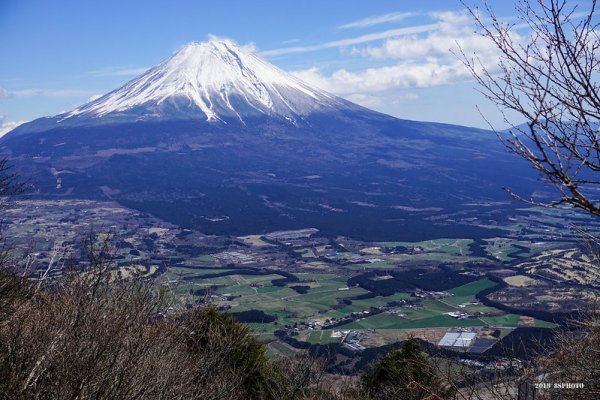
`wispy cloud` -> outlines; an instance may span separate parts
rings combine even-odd
[[[373,26],[385,23],[402,21],[408,17],[415,15],[415,13],[409,12],[396,12],[382,15],[366,17],[366,18],[348,23],[337,27],[337,29],[345,29],[364,28]]]
[[[65,88],[27,88],[15,90],[9,90],[1,86],[0,87],[0,99],[6,98],[23,97],[68,97],[89,96],[94,93],[88,90]]]
[[[110,67],[107,67],[96,70],[90,71],[86,74],[97,77],[114,76],[133,76],[141,74],[148,70],[148,67],[121,66],[114,66]]]
[[[10,97],[11,95],[11,94],[8,90],[1,86],[0,87],[0,99]]]
[[[264,51],[259,54],[265,56],[271,56],[287,54],[311,52],[325,49],[351,46],[399,36],[422,33],[434,30],[438,28],[438,24],[428,24],[422,25],[387,30],[385,31],[368,34],[356,37],[332,41],[310,46],[302,46],[288,47]]]
[[[291,72],[296,76],[324,90],[340,95],[364,105],[377,105],[384,94],[388,96],[391,92],[459,83],[471,80],[472,76],[462,63],[452,52],[461,49],[467,54],[477,53],[492,72],[498,60],[497,52],[487,39],[474,33],[476,29],[467,15],[463,12],[449,11],[428,14],[436,23],[414,27],[413,30],[403,29],[400,34],[391,34],[380,43],[370,43],[366,39],[353,46],[347,54],[361,55],[366,59],[377,59],[379,64],[383,62],[389,64],[360,70],[350,70],[343,68],[335,70],[314,67]]]
[[[471,75],[460,61],[450,63],[431,62],[421,63],[399,63],[395,65],[376,68],[370,68],[364,71],[352,72],[342,69],[329,74],[324,74],[316,68],[291,72],[297,77],[324,90],[341,95],[350,95],[356,93],[374,93],[402,89],[423,88],[461,82],[471,79]]]
[[[211,41],[215,40],[218,41],[224,41],[240,47],[244,50],[250,52],[256,52],[257,48],[255,43],[253,42],[249,42],[242,44],[243,43],[238,43],[235,39],[225,36],[209,33],[207,36],[208,40]]]
[[[78,89],[60,89],[38,88],[29,88],[25,89],[10,91],[9,94],[10,96],[23,97],[34,97],[38,96],[45,97],[67,97],[84,96],[88,96],[91,94],[90,91]]]
[[[382,44],[378,46],[368,46],[360,49],[354,48],[352,52],[379,59],[400,59],[404,61],[413,60],[439,60],[444,59],[452,61],[457,61],[453,53],[461,49],[467,54],[476,53],[482,58],[491,57],[496,60],[497,50],[492,46],[487,38],[474,33],[475,29],[470,22],[470,18],[465,12],[439,12],[430,15],[437,19],[438,29],[429,32],[425,35],[407,35],[388,39]]]
[[[366,107],[373,108],[381,106],[382,102],[381,98],[377,96],[371,94],[361,93],[354,93],[347,96],[346,95],[346,99],[350,101]]]

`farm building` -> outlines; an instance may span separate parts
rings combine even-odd
[[[468,349],[471,345],[476,337],[476,333],[472,332],[447,332],[442,338],[438,344],[438,346],[443,347],[454,349]]]

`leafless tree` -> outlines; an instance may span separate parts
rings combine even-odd
[[[111,256],[110,236],[91,233],[86,242],[87,258],[78,260],[73,267],[61,270],[59,275],[32,276],[29,281],[0,267],[0,399],[190,399],[302,399],[321,392],[318,384],[325,366],[314,358],[302,356],[283,362],[273,362],[266,357],[266,349],[251,333],[250,328],[210,306],[189,309],[160,282],[120,278],[114,274],[115,266]]]
[[[600,146],[598,132],[600,125],[600,94],[597,80],[600,63],[598,27],[595,0],[578,4],[564,0],[523,0],[516,3],[517,21],[508,21],[498,17],[485,2],[482,9],[467,6],[476,23],[479,33],[490,40],[490,44],[498,50],[499,60],[491,66],[488,60],[483,60],[474,55],[462,53],[461,58],[478,83],[481,92],[503,112],[505,121],[513,127],[507,132],[497,132],[508,149],[530,163],[540,174],[542,180],[554,186],[558,191],[558,198],[544,202],[531,198],[527,199],[511,192],[512,196],[531,204],[551,207],[570,205],[600,217],[600,199],[597,191],[600,187]]]
[[[24,292],[24,296],[17,296],[2,290],[0,300],[8,305],[0,317],[0,399],[84,398],[107,399],[163,399],[243,399],[245,393],[241,388],[244,372],[231,367],[231,355],[239,351],[239,342],[252,340],[241,325],[232,325],[237,328],[213,339],[221,345],[192,351],[189,345],[194,336],[194,328],[201,321],[219,327],[222,323],[213,320],[214,315],[201,309],[186,314],[169,303],[161,286],[139,281],[117,281],[112,276],[106,260],[95,254],[84,270],[65,271],[59,281],[36,285],[34,291],[26,288],[27,281],[11,280],[6,273],[0,283],[10,284],[13,292]],[[103,245],[94,246],[101,251]]]
[[[538,359],[538,368],[544,373],[548,380],[573,383],[582,383],[585,387],[568,390],[547,390],[546,397],[540,396],[540,398],[553,398],[559,391],[562,399],[600,399],[600,365],[598,358],[600,351],[598,344],[600,340],[600,318],[596,317],[579,321],[581,330],[574,332],[560,332],[555,340],[556,351]]]
[[[516,22],[499,18],[488,4],[484,3],[483,10],[466,5],[481,33],[499,53],[496,63],[462,52],[461,58],[479,85],[480,91],[503,112],[505,122],[514,127],[497,134],[509,150],[525,160],[540,173],[541,179],[557,189],[558,196],[547,202],[526,198],[511,192],[514,197],[533,205],[552,207],[567,205],[583,210],[595,216],[600,216],[600,200],[598,193],[600,186],[600,146],[599,139],[600,117],[600,88],[597,81],[600,70],[600,41],[596,12],[596,0],[577,2],[562,0],[521,0],[516,5],[517,17]],[[582,327],[576,335],[568,331],[559,333],[553,344],[555,349],[538,358],[530,381],[550,380],[554,381],[584,383],[585,389],[558,392],[538,393],[540,398],[598,398],[598,380],[600,372],[597,367],[599,314],[589,312],[578,320]],[[584,231],[580,232],[596,262],[600,261],[599,239]]]

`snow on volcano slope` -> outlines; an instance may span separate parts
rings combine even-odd
[[[135,115],[138,119],[152,119],[183,115],[213,121],[235,118],[243,121],[246,116],[258,115],[279,116],[291,122],[313,112],[329,108],[348,108],[348,102],[310,86],[228,40],[212,40],[207,42],[194,42],[187,45],[168,59],[116,90],[61,116],[59,120],[64,121],[74,117],[83,118],[100,118],[117,114]]]

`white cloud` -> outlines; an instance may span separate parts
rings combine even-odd
[[[288,71],[288,72],[306,82],[319,88],[323,90],[329,91],[333,93],[340,93],[334,87],[331,83],[327,76],[321,73],[320,69],[316,67],[312,67],[307,69],[302,70],[298,70]]]
[[[1,116],[0,117],[0,137],[4,136],[6,134],[20,125],[29,121],[5,121],[5,117]]]
[[[451,36],[443,34],[443,32],[436,32],[424,38],[413,36],[408,36],[400,38],[387,40],[382,46],[376,47],[369,47],[361,50],[361,54],[371,57],[380,59],[385,58],[396,58],[405,60],[426,59],[451,59],[456,57],[451,51],[457,51],[461,49],[467,53],[476,53],[482,55],[495,54],[494,50],[487,39],[479,36]]]
[[[354,21],[337,27],[339,29],[364,28],[381,24],[391,22],[397,22],[401,21],[410,16],[414,15],[414,13],[406,12],[394,12],[396,13],[383,14],[385,15],[371,16],[360,20]]]
[[[473,22],[472,18],[468,11],[463,10],[461,11],[446,11],[430,12],[428,15],[433,18],[439,20],[441,24],[446,24],[450,26],[466,26],[464,25],[472,26]]]
[[[427,62],[423,63],[400,63],[395,65],[369,69],[357,72],[351,72],[344,69],[338,70],[329,75],[325,75],[315,68],[291,72],[303,80],[324,90],[337,94],[367,93],[382,92],[399,89],[422,88],[460,82],[471,79],[471,75],[459,60],[452,63]]]
[[[366,58],[377,59],[379,63],[387,59],[389,65],[380,66],[351,72],[345,68],[327,72],[316,67],[291,72],[301,79],[322,89],[346,97],[363,105],[381,103],[382,93],[415,88],[422,88],[459,83],[471,80],[472,76],[455,54],[460,48],[466,55],[477,54],[491,72],[497,67],[499,55],[488,39],[475,33],[475,27],[466,12],[449,12],[429,13],[436,23],[427,26],[436,28],[412,32],[404,30],[402,34],[390,36],[379,45],[353,46],[346,54],[351,56],[361,55]],[[386,96],[386,103],[390,99],[389,93]]]
[[[259,54],[263,56],[271,56],[287,54],[311,52],[325,49],[349,46],[376,41],[392,37],[421,33],[435,30],[439,26],[436,24],[427,24],[388,30],[364,35],[356,37],[332,41],[310,46],[303,46],[289,47],[263,51]]]
[[[438,20],[438,29],[427,33],[427,35],[406,35],[386,40],[381,46],[371,46],[361,49],[353,49],[354,52],[370,57],[379,59],[392,58],[406,60],[426,59],[430,60],[447,59],[455,60],[456,58],[452,52],[461,49],[467,54],[476,53],[485,58],[492,57],[496,58],[497,54],[494,46],[491,46],[488,39],[475,33],[475,28],[472,24],[469,16],[463,12],[440,12],[429,14]]]
[[[382,105],[382,99],[377,96],[371,94],[363,93],[354,93],[347,96],[346,95],[346,99],[357,104],[370,108],[374,108],[378,107]]]

